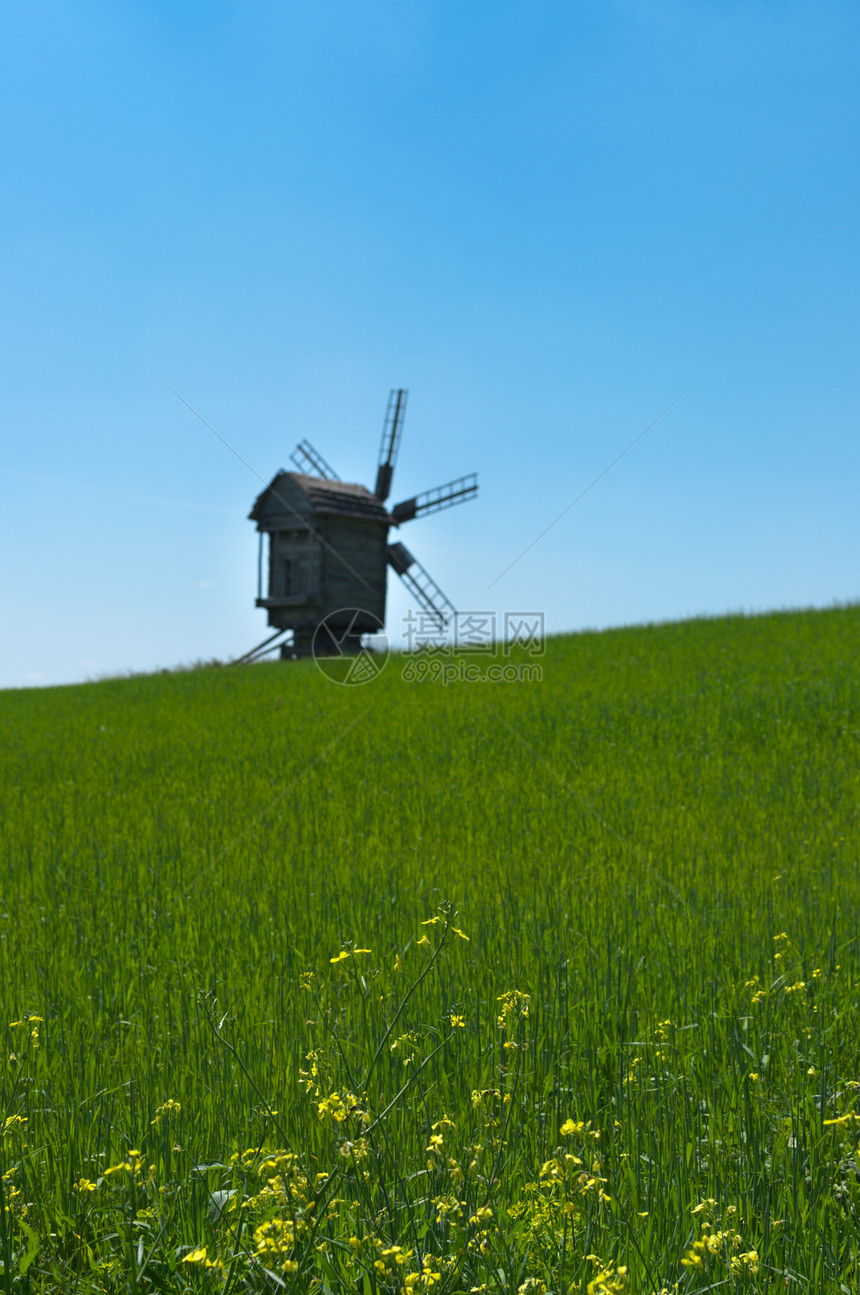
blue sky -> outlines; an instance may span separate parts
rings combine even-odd
[[[2,322],[0,373],[3,424],[0,686],[52,683],[241,653],[266,635],[264,613],[255,609],[256,534],[246,516],[261,483],[166,388],[170,383],[267,481],[306,435],[346,478],[371,483],[388,388],[408,386],[411,398],[392,499],[477,469],[479,501],[404,528],[404,538],[460,609],[544,610],[550,631],[858,598],[858,151],[860,12],[855,3],[723,0],[494,0],[316,0],[312,3],[43,3],[5,8],[0,23]],[[691,382],[688,393],[488,594],[487,585]],[[409,599],[392,583],[388,623],[395,639]]]

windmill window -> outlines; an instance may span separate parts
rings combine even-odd
[[[311,555],[308,531],[296,531],[294,532],[280,532],[278,536],[278,546],[280,595],[287,598],[307,596],[310,591],[311,579]]]
[[[308,593],[309,579],[308,558],[304,556],[285,559],[283,565],[283,591],[285,596],[294,596]]]

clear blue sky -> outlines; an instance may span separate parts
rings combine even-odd
[[[133,4],[129,2],[5,5],[0,23],[2,326],[0,393],[3,425],[0,686],[60,682],[241,652],[265,636],[265,614],[255,609],[256,536],[246,514],[261,485],[164,386],[174,386],[267,481],[306,435],[346,478],[371,484],[387,390],[402,384],[412,393],[393,498],[478,469],[480,500],[404,529],[403,536],[460,609],[544,609],[551,631],[744,609],[823,604],[860,596],[858,514],[858,152],[860,7],[851,3],[736,0],[327,0]],[[695,386],[496,586],[484,592],[501,570],[692,381]],[[393,637],[408,604],[395,582],[389,604]]]

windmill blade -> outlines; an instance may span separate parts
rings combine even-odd
[[[331,480],[340,481],[339,477],[316,449],[306,439],[301,441],[291,455],[291,460],[303,474],[314,475]]]
[[[418,516],[429,515],[477,497],[477,473],[472,473],[425,492],[395,505],[391,514],[394,525],[399,525]]]
[[[382,502],[389,496],[405,415],[408,391],[404,389],[391,389],[389,396],[379,453],[378,468],[374,493]]]
[[[434,617],[442,629],[456,616],[456,609],[426,570],[403,544],[398,542],[387,546],[387,557],[388,563],[396,573],[424,611]]]

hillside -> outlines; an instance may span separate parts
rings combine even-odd
[[[857,999],[860,817],[860,606],[820,611],[703,620],[553,638],[534,660],[543,679],[509,683],[405,682],[398,656],[365,687],[337,687],[310,662],[188,672],[0,695],[2,874],[0,993],[7,1030],[3,1167],[9,1224],[1,1247],[7,1288],[58,1289],[76,1272],[80,1290],[147,1289],[276,1289],[382,1290],[563,1289],[603,1291],[711,1288],[721,1280],[755,1291],[785,1270],[802,1290],[853,1289],[858,1279],[855,1089],[860,1088]]]

